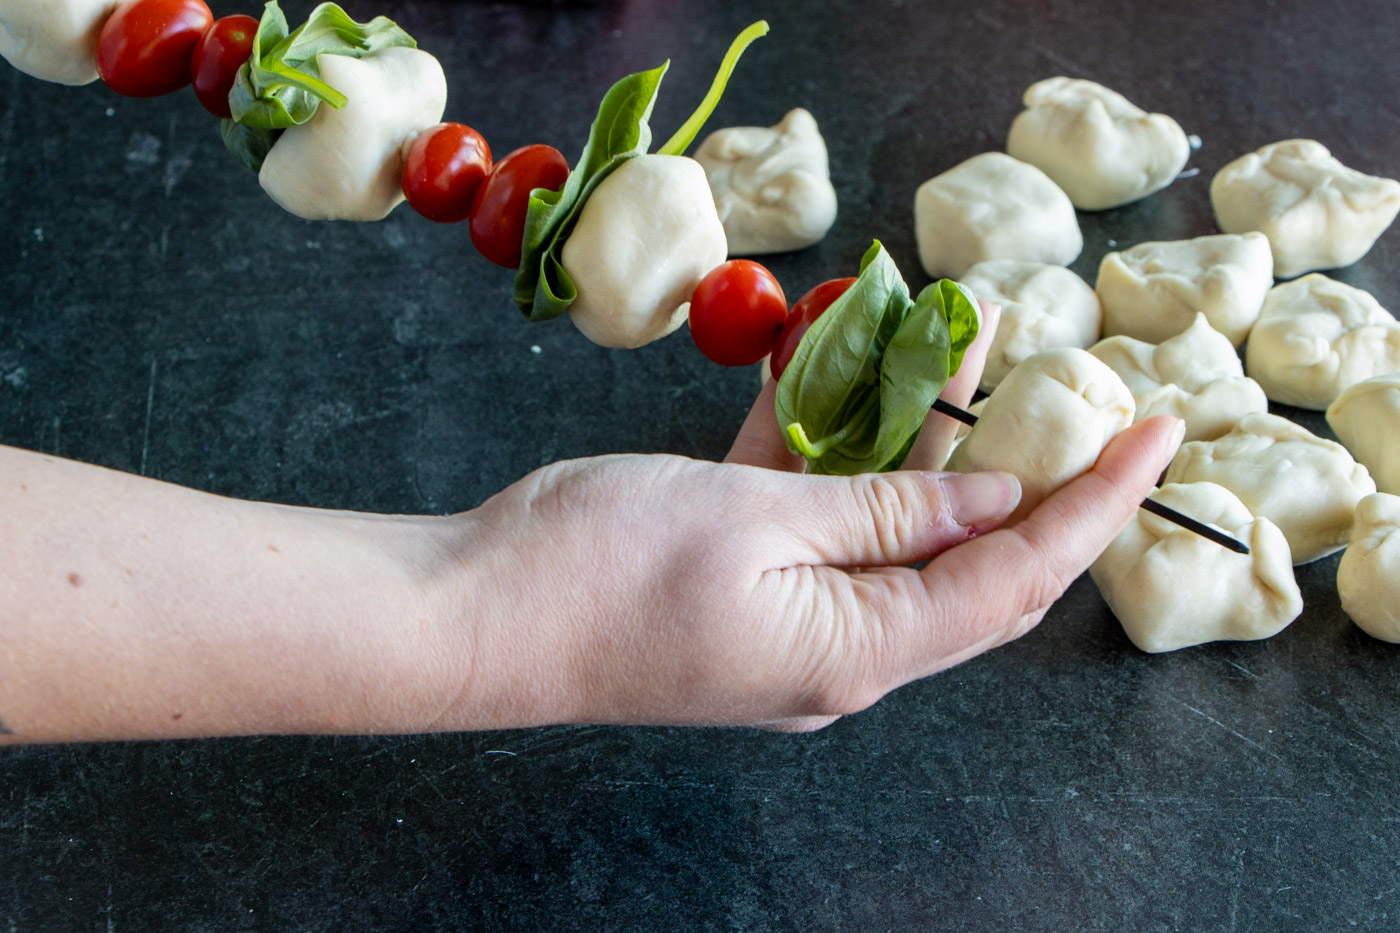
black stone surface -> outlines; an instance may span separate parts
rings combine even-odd
[[[0,750],[0,930],[1310,930],[1400,928],[1400,652],[1356,630],[1337,605],[1334,556],[1300,569],[1305,615],[1273,640],[1146,656],[1133,649],[1085,578],[1031,635],[810,736],[777,736],[746,731],[596,728],[394,738],[278,738]],[[44,84],[0,65],[0,441],[236,496],[363,510],[444,512],[468,508],[541,463],[613,450],[721,456],[749,405],[758,376],[708,365],[682,333],[635,353],[596,349],[564,322],[527,327],[509,304],[510,275],[476,257],[463,229],[430,225],[404,208],[372,225],[306,223],[280,211],[222,150],[216,128],[188,92],[151,102]],[[618,75],[674,59],[654,121],[663,135],[694,106],[729,38],[761,14],[774,30],[748,53],[712,126],[773,123],[791,106],[811,108],[827,136],[842,214],[820,246],[770,262],[792,298],[822,279],[850,273],[873,235],[881,237],[918,287],[910,203],[917,183],[974,154],[1000,146],[1026,85],[1057,72],[1093,78],[1177,119],[1205,142],[1191,163],[1202,172],[1133,207],[1080,217],[1088,246],[1074,269],[1090,279],[1109,245],[1214,233],[1206,189],[1212,173],[1235,156],[1284,137],[1313,136],[1360,170],[1400,174],[1400,8],[1391,0],[1177,0],[1173,2],[703,2],[498,5],[355,0],[352,14],[391,13],[443,61],[451,87],[448,116],[479,127],[498,153],[541,139],[576,153],[600,95]],[[1338,276],[1400,307],[1400,234],[1392,230],[1364,261]]]

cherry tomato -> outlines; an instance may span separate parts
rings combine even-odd
[[[229,94],[239,70],[249,58],[259,23],[258,19],[245,15],[232,15],[215,20],[204,32],[193,53],[190,63],[190,74],[195,93],[202,105],[217,117],[230,118]]]
[[[857,280],[853,277],[829,280],[815,287],[801,297],[793,307],[770,355],[770,372],[775,380],[780,378],[806,332],[815,321]]]
[[[703,278],[692,294],[689,321],[692,337],[703,354],[712,361],[726,366],[744,366],[756,363],[770,352],[788,316],[786,299],[778,282],[764,266],[750,260],[730,260],[715,268]]]
[[[518,268],[522,254],[522,244],[530,191],[536,188],[555,190],[562,187],[570,172],[567,161],[557,149],[543,144],[536,144],[515,150],[496,163],[477,190],[470,211],[470,234],[472,241],[481,254],[493,263],[508,268]]]
[[[153,97],[176,91],[191,81],[191,57],[203,33],[214,20],[205,0],[128,0],[116,8],[100,30],[97,46],[97,64],[99,73],[106,84],[118,93],[132,97]]]
[[[475,194],[493,167],[490,149],[484,138],[472,128],[458,123],[440,123],[420,133],[411,145],[405,160],[402,189],[410,205],[420,214],[430,220],[446,223],[460,222],[470,216]]]

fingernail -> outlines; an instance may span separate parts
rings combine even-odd
[[[949,516],[960,525],[973,526],[1000,520],[1011,514],[1019,503],[1021,496],[1021,484],[1013,474],[998,472],[978,472],[974,473],[946,473],[940,479],[942,498]]]
[[[1173,429],[1170,440],[1165,449],[1161,469],[1165,470],[1174,458],[1184,439],[1186,427],[1184,420],[1176,419],[1176,423]]]

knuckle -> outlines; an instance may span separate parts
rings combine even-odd
[[[881,552],[887,555],[902,553],[913,543],[920,511],[919,504],[908,483],[884,475],[860,476],[855,480],[856,492],[873,523],[873,531]]]

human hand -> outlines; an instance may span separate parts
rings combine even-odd
[[[780,729],[812,729],[869,706],[893,688],[937,672],[1026,633],[1127,522],[1179,444],[1173,418],[1150,419],[1119,435],[1092,470],[1060,490],[1014,528],[995,530],[1019,501],[1019,484],[1005,474],[943,475],[925,469],[941,462],[956,424],[933,415],[904,471],[853,477],[805,476],[777,433],[771,384],[764,388],[725,465],[664,456],[619,456],[558,463],[537,471],[462,518],[456,545],[468,580],[447,597],[463,617],[463,650],[473,660],[460,692],[435,721],[438,728],[480,728],[570,722],[760,725]],[[964,406],[976,385],[995,320],[995,312],[944,398]],[[921,571],[905,566],[933,558]]]

